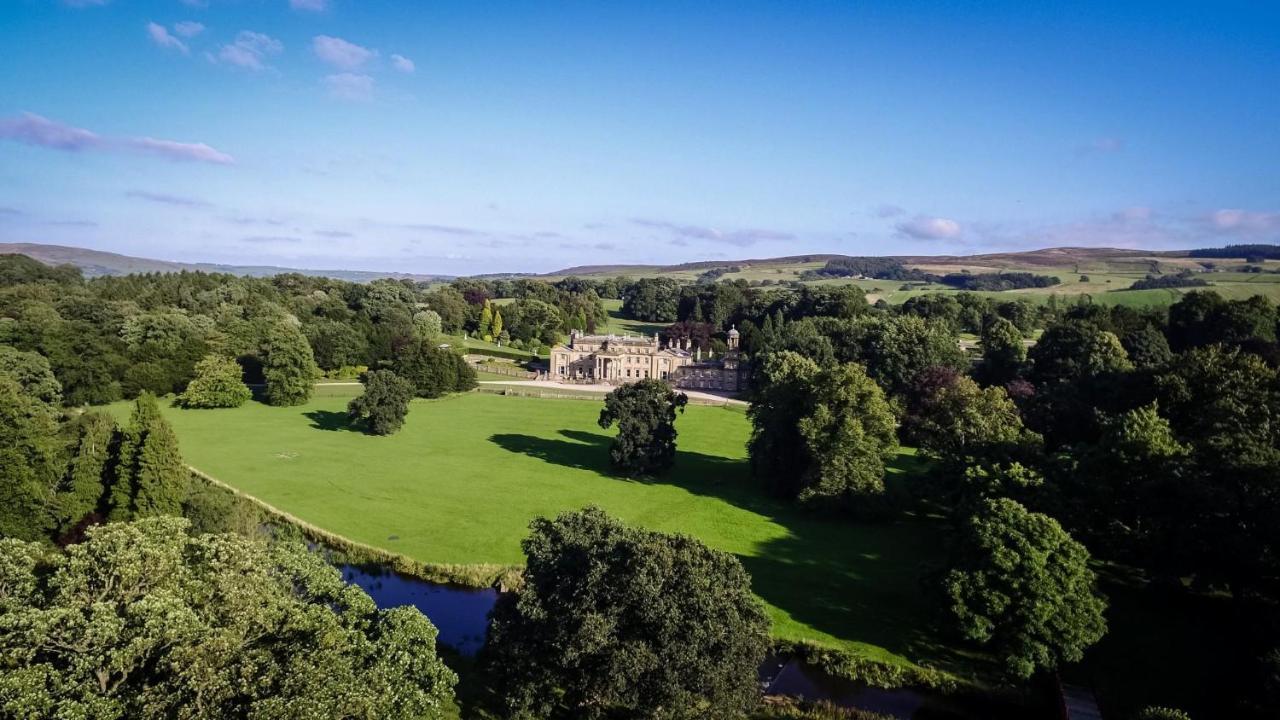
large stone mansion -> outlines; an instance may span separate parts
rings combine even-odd
[[[728,350],[721,358],[713,358],[709,353],[704,360],[700,350],[692,352],[688,338],[663,345],[657,333],[651,337],[624,335],[588,335],[572,332],[567,344],[556,345],[550,352],[549,379],[570,382],[597,382],[621,384],[647,378],[664,379],[677,388],[736,392],[746,387],[745,366],[739,356],[739,332],[732,328],[728,334]]]

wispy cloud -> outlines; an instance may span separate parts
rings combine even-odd
[[[398,71],[408,74],[414,73],[416,69],[415,63],[408,58],[398,54],[394,54],[390,56],[392,65]]]
[[[126,192],[126,196],[151,202],[168,205],[192,208],[209,208],[213,207],[212,203],[200,199],[168,194],[137,190]]]
[[[194,21],[185,21],[179,22],[173,25],[173,29],[175,33],[183,37],[189,38],[194,37],[202,33],[206,28],[202,23]]]
[[[372,100],[375,82],[373,77],[364,74],[348,73],[340,73],[324,77],[324,83],[328,89],[331,97],[341,100],[359,102],[366,102]]]
[[[67,227],[98,227],[99,223],[94,221],[77,219],[71,219],[69,220],[54,220],[45,222],[44,225]]]
[[[1212,228],[1221,234],[1254,239],[1280,234],[1280,212],[1264,212],[1239,209],[1220,209],[1210,214],[1208,220]]]
[[[216,54],[205,55],[212,61],[257,71],[268,68],[267,58],[283,52],[283,45],[280,41],[265,34],[246,30],[239,32],[234,42],[222,46]]]
[[[729,231],[721,230],[713,227],[675,223],[667,221],[642,218],[634,218],[630,221],[638,226],[667,231],[675,235],[678,240],[694,239],[727,244],[743,247],[763,241],[784,241],[796,239],[793,234],[779,231],[763,229],[745,229]]]
[[[0,139],[8,139],[25,144],[71,152],[116,150],[142,154],[156,155],[170,160],[201,162],[215,164],[234,164],[234,158],[203,143],[190,143],[146,137],[118,138],[105,137],[88,130],[68,125],[31,113],[24,113],[18,116],[0,119]]]
[[[879,205],[872,209],[872,213],[875,217],[882,218],[886,218],[897,217],[905,214],[906,210],[899,206],[885,203]]]
[[[295,10],[315,12],[322,12],[326,10],[328,6],[328,0],[289,0],[290,7]]]
[[[325,62],[341,70],[357,70],[378,55],[377,51],[350,42],[340,38],[324,35],[320,35],[313,38],[313,50],[318,57]]]
[[[321,237],[334,238],[349,238],[354,237],[353,233],[337,230],[314,230],[313,234]]]
[[[255,236],[249,236],[241,238],[241,242],[252,244],[292,244],[301,243],[302,239],[298,237],[288,236],[277,236],[257,235]]]
[[[400,225],[403,229],[459,236],[474,237],[486,235],[487,233],[478,229],[435,224],[423,223],[410,223]]]
[[[918,216],[916,218],[898,223],[895,227],[898,233],[902,237],[919,240],[949,240],[957,238],[961,233],[961,227],[958,222],[949,218]]]
[[[1124,150],[1125,146],[1125,142],[1123,138],[1111,136],[1104,136],[1093,139],[1089,142],[1077,147],[1077,155],[1111,154],[1118,153]]]
[[[125,140],[125,145],[137,151],[157,155],[171,160],[194,161],[216,164],[233,164],[234,160],[231,156],[217,150],[204,143],[186,143],[146,137]]]
[[[153,42],[158,46],[170,49],[174,49],[184,54],[189,54],[188,47],[180,40],[163,26],[154,22],[149,22],[146,27],[148,35]]]

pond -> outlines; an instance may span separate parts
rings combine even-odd
[[[375,567],[348,565],[338,565],[339,569],[347,581],[360,587],[383,609],[407,605],[414,606],[430,619],[439,631],[438,643],[449,646],[463,655],[472,656],[484,645],[488,624],[488,614],[496,602],[499,593],[494,589],[470,589],[432,583]]]

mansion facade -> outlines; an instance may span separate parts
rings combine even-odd
[[[689,339],[677,340],[664,346],[656,332],[652,337],[623,335],[585,335],[573,330],[567,343],[555,346],[550,352],[549,379],[565,382],[585,382],[622,384],[648,378],[666,380],[676,388],[736,392],[746,387],[746,367],[739,356],[739,332],[732,328],[728,334],[728,350],[721,358],[703,357],[701,351],[691,351]]]

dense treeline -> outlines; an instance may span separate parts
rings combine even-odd
[[[210,356],[238,359],[248,384],[265,384],[268,400],[282,405],[303,402],[317,373],[353,378],[364,368],[393,367],[416,345],[450,335],[471,334],[533,350],[549,345],[572,329],[592,330],[606,320],[600,295],[618,297],[617,283],[565,281],[554,285],[530,280],[464,280],[434,288],[408,281],[381,280],[363,284],[291,274],[259,279],[201,273],[148,274],[83,280],[73,267],[51,268],[21,255],[0,255],[0,345],[46,357],[62,389],[64,405],[100,404],[149,392],[159,395],[183,392],[197,374],[197,365]],[[444,391],[466,388],[467,382],[446,386]],[[510,298],[500,306],[486,302],[492,298]]]
[[[1024,272],[984,273],[974,274],[963,272],[961,273],[950,273],[937,278],[936,282],[963,290],[978,291],[1002,291],[1020,289],[1052,287],[1061,283],[1060,278]]]
[[[1155,586],[1231,593],[1249,629],[1233,662],[1251,667],[1232,689],[1237,717],[1262,717],[1274,706],[1275,688],[1263,681],[1275,668],[1257,659],[1280,657],[1280,619],[1274,611],[1280,563],[1280,352],[1277,308],[1267,299],[1227,300],[1209,290],[1188,293],[1166,310],[1087,305],[1032,308],[957,295],[915,297],[896,311],[874,308],[797,317],[779,313],[743,335],[755,369],[750,415],[754,429],[749,447],[752,471],[771,491],[817,508],[866,516],[925,505],[947,513],[956,527],[953,558],[939,585],[939,601],[961,636],[995,652],[1015,678],[1077,660],[1105,633],[1104,602],[1090,564],[1092,557],[1132,567]],[[898,441],[917,447],[935,463],[931,478],[897,494],[885,486],[884,453]],[[981,361],[971,362],[957,348],[955,332],[973,328],[980,334]],[[1024,340],[1037,325],[1044,330],[1029,352]]]
[[[1189,256],[1199,258],[1246,258],[1250,263],[1268,259],[1280,259],[1280,245],[1272,244],[1239,244],[1216,248],[1194,249],[1189,252]]]

